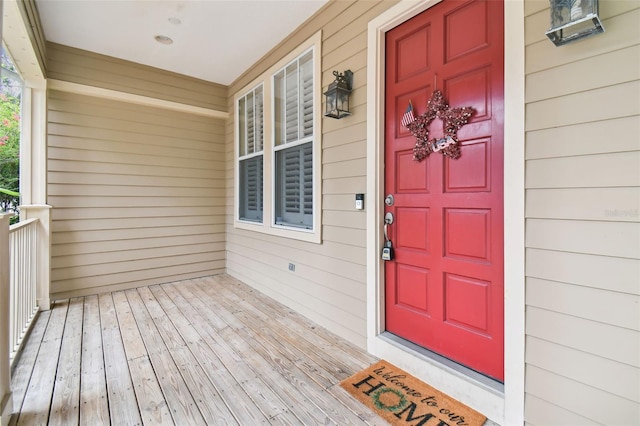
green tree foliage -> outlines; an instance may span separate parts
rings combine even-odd
[[[2,77],[0,95],[0,211],[17,211],[19,203],[19,174],[20,132],[20,84],[14,67],[10,59],[3,50],[2,55]]]

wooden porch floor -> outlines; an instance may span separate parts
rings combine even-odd
[[[10,424],[137,425],[141,424],[214,425],[236,424],[245,425],[273,424],[310,425],[318,424],[361,425],[383,425],[387,423],[348,395],[337,383],[375,361],[374,357],[227,275],[206,278],[59,301],[49,311],[41,313],[13,371],[14,413]]]

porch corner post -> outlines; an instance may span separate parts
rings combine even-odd
[[[0,426],[8,425],[13,407],[11,387],[10,354],[10,324],[9,305],[10,293],[9,282],[10,278],[9,243],[9,219],[14,215],[0,212]]]
[[[28,205],[20,206],[21,216],[25,219],[38,218],[37,246],[36,277],[37,281],[36,290],[36,302],[40,311],[49,310],[51,305],[50,293],[51,259],[51,205],[42,204],[40,205]]]

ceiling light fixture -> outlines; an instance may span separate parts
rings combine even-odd
[[[173,44],[173,40],[169,37],[164,35],[157,35],[154,37],[157,42],[165,45],[169,45]]]

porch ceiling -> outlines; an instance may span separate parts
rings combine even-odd
[[[36,0],[45,36],[49,41],[167,70],[213,82],[228,85],[320,8],[327,0],[87,0]],[[170,45],[161,44],[153,38],[159,35],[170,37],[174,42]]]

